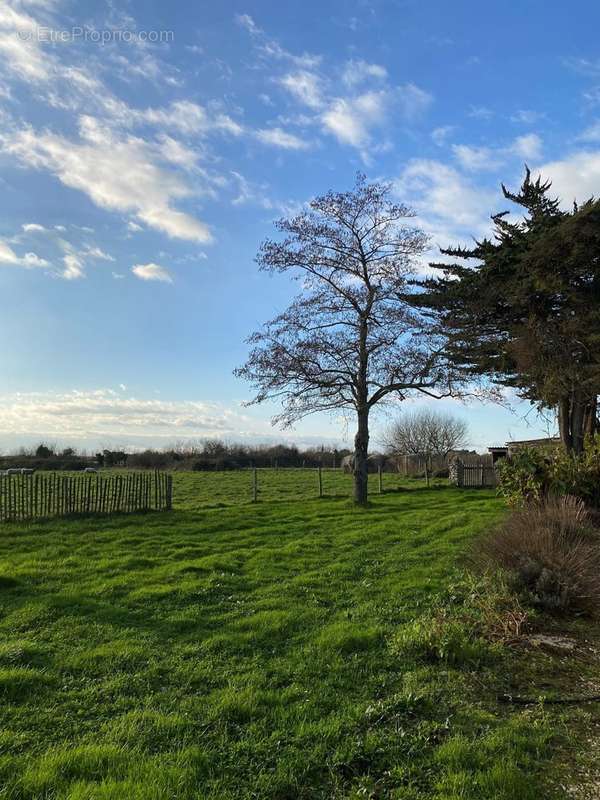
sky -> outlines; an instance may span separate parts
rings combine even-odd
[[[245,407],[252,390],[231,373],[246,359],[246,336],[285,307],[299,288],[287,279],[260,274],[254,260],[260,241],[273,233],[273,221],[301,210],[316,194],[350,188],[357,171],[392,184],[394,195],[416,209],[416,223],[431,235],[431,250],[487,234],[492,213],[508,209],[499,182],[517,187],[526,164],[549,179],[565,206],[600,192],[600,5],[581,1],[575,15],[562,1],[526,0],[501,6],[467,0],[307,0],[303,3],[158,0],[4,0],[0,6],[0,430],[0,451],[42,440],[81,447],[118,446],[138,448],[215,437],[233,441],[349,444],[353,433],[351,420],[322,416],[306,419],[292,431],[279,431],[269,424],[276,407]],[[470,445],[480,450],[507,440],[547,435],[554,425],[525,403],[507,396],[508,406],[428,400],[468,421]],[[374,443],[395,410],[390,409],[372,421]]]

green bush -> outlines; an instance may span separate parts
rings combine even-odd
[[[509,458],[501,461],[498,466],[500,478],[500,491],[512,506],[521,506],[530,502],[538,502],[549,496],[559,496],[570,495],[580,498],[587,504],[600,509],[600,434],[586,440],[583,453],[579,454],[568,453],[562,447],[550,451],[533,448],[522,448]]]

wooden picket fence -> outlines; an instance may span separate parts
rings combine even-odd
[[[30,475],[8,474],[0,475],[0,521],[21,521],[42,518],[75,515],[108,515],[116,513],[125,513],[172,510],[172,476],[161,472],[146,472],[79,474],[66,475],[56,472],[41,472]]]

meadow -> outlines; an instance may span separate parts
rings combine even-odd
[[[316,472],[263,471],[258,504],[251,503],[250,473],[176,473],[173,512],[103,518],[56,520],[2,527],[0,546],[0,797],[15,800],[217,800],[325,798],[469,799],[550,797],[545,772],[553,731],[543,708],[500,708],[494,697],[511,680],[502,662],[463,667],[399,654],[390,644],[396,632],[428,608],[438,592],[450,592],[471,537],[498,521],[505,509],[492,490],[462,490],[385,476],[387,491],[379,496],[375,477],[370,508],[356,509],[349,503],[350,477],[335,472],[324,476],[324,498],[316,498]]]

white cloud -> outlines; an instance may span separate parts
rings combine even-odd
[[[516,138],[511,147],[512,153],[525,159],[535,160],[540,158],[542,153],[542,140],[540,136],[534,133],[530,133]]]
[[[22,256],[18,256],[12,248],[5,242],[0,239],[0,264],[4,264],[18,266],[26,268],[30,268],[45,267],[49,266],[49,262],[32,252],[28,252]]]
[[[600,87],[596,86],[585,90],[582,94],[583,97],[589,105],[595,106],[600,103]]]
[[[510,117],[511,121],[518,123],[521,123],[529,125],[533,125],[545,118],[546,114],[545,113],[529,109],[520,109]]]
[[[124,105],[119,108],[117,117],[122,123],[130,125],[142,123],[149,123],[163,128],[174,129],[186,135],[206,134],[212,131],[219,131],[238,136],[243,133],[243,127],[228,115],[221,112],[209,113],[203,106],[188,100],[178,100],[166,107],[160,108],[135,109]]]
[[[484,120],[490,120],[494,115],[496,113],[487,107],[483,106],[477,106],[471,105],[468,114],[472,118]]]
[[[286,149],[298,150],[307,149],[309,146],[308,142],[295,135],[285,131],[280,126],[268,129],[262,129],[257,131],[256,136],[262,143]]]
[[[541,174],[544,179],[550,179],[552,183],[552,193],[560,197],[564,208],[571,208],[574,199],[581,203],[593,196],[599,197],[600,193],[600,150],[575,152],[564,159],[546,163],[535,168],[534,172]]]
[[[381,80],[385,80],[388,74],[386,68],[381,65],[367,62],[361,59],[357,60],[351,60],[346,63],[343,73],[342,79],[346,85],[353,86],[362,83],[371,79]]]
[[[592,142],[600,142],[600,120],[596,120],[581,133],[577,138],[579,141]]]
[[[256,423],[237,410],[214,404],[191,400],[174,401],[138,398],[126,394],[127,389],[120,385],[117,390],[105,389],[86,391],[23,393],[2,396],[0,404],[0,433],[54,438],[79,437],[83,440],[105,441],[113,437],[135,441],[137,437],[154,437],[155,441],[179,439],[185,437],[215,437],[246,435],[252,428],[256,429]],[[270,425],[266,422],[261,426],[268,434]]]
[[[263,30],[257,25],[252,17],[248,14],[237,14],[234,18],[235,22],[252,36],[258,53],[261,57],[279,60],[286,60],[298,67],[303,68],[310,69],[318,66],[321,60],[320,56],[307,53],[296,55],[286,50],[275,40],[266,38]]]
[[[475,147],[467,145],[459,145],[455,144],[451,147],[455,157],[462,167],[470,171],[493,170],[497,169],[502,162],[497,153],[486,147]]]
[[[200,155],[197,151],[177,140],[167,135],[163,134],[159,136],[159,147],[160,153],[163,159],[169,162],[189,171],[194,171],[197,167]]]
[[[294,73],[290,73],[282,77],[279,82],[294,98],[303,104],[314,110],[322,109],[323,103],[321,80],[317,74],[304,70]]]
[[[100,248],[96,246],[88,246],[82,253],[82,255],[90,258],[112,262],[114,262],[115,258],[109,254],[105,252]]]
[[[237,14],[234,18],[237,24],[246,29],[251,35],[256,36],[262,34],[263,32],[256,24],[253,19],[249,14]]]
[[[444,247],[458,242],[471,243],[473,237],[480,237],[490,232],[490,215],[494,210],[495,194],[474,184],[454,168],[435,160],[423,159],[415,159],[410,161],[395,183],[395,191],[401,199],[414,207],[419,215],[418,222],[433,238],[433,244]]]
[[[168,283],[172,283],[173,279],[169,271],[162,266],[155,263],[149,263],[147,264],[138,264],[133,266],[131,270],[136,277],[144,281],[155,281]]]
[[[448,138],[453,132],[456,126],[448,125],[446,126],[441,126],[434,129],[431,133],[431,137],[434,143],[438,146],[443,146],[446,142]]]
[[[374,142],[373,135],[376,129],[384,125],[392,110],[398,111],[407,122],[414,122],[430,107],[434,97],[411,82],[391,88],[386,81],[387,73],[384,67],[361,60],[348,62],[341,81],[346,88],[351,90],[368,80],[378,80],[382,88],[366,89],[357,93],[343,91],[336,95],[331,92],[331,77],[315,71],[301,70],[285,75],[277,81],[298,102],[314,112],[316,116],[306,118],[305,124],[320,123],[325,133],[332,135],[342,144],[354,147],[360,151],[363,161],[368,162],[373,151],[380,151],[389,147],[389,142]]]
[[[76,280],[84,277],[84,262],[76,254],[68,254],[63,257],[64,269],[61,275],[65,280]]]
[[[538,160],[541,156],[543,143],[541,137],[533,132],[516,138],[506,147],[483,147],[461,144],[452,145],[453,154],[461,166],[468,171],[492,171],[496,170],[510,159],[516,157],[526,160]]]
[[[2,66],[14,76],[24,80],[35,82],[45,82],[51,77],[55,63],[52,57],[43,51],[37,38],[37,21],[25,13],[21,13],[4,2],[0,7],[0,53],[2,57]]]
[[[326,130],[335,136],[341,143],[351,145],[357,148],[364,148],[370,143],[370,129],[382,123],[385,117],[388,97],[384,91],[371,91],[360,95],[354,99],[337,98],[322,116],[322,120]]]
[[[275,208],[274,204],[269,198],[266,192],[268,188],[264,185],[256,185],[252,184],[239,172],[232,170],[231,175],[234,180],[236,189],[236,195],[232,201],[233,206],[243,205],[247,203],[256,203],[262,207],[271,210]]]
[[[399,103],[403,114],[408,120],[413,120],[419,117],[429,108],[433,101],[433,96],[412,83],[408,83],[398,87],[396,91],[399,99]]]
[[[158,166],[151,146],[140,138],[119,136],[94,118],[83,116],[80,120],[80,140],[76,141],[48,132],[37,132],[30,128],[25,128],[0,138],[4,151],[15,156],[26,166],[50,171],[65,185],[83,192],[98,206],[108,210],[131,213],[141,222],[172,237],[206,243],[211,241],[212,237],[206,224],[172,206],[175,201],[189,197],[192,193],[190,187],[177,175]]]
[[[575,72],[582,74],[588,77],[596,78],[600,76],[600,60],[592,60],[582,57],[570,57],[563,59],[563,64]]]
[[[61,266],[49,269],[48,274],[68,280],[74,280],[84,277],[87,260],[114,262],[114,257],[95,244],[87,242],[81,245],[80,234],[93,234],[94,230],[86,226],[71,225],[77,240],[69,241],[64,235],[67,230],[65,226],[59,225],[48,228],[37,223],[26,223],[21,226],[23,233],[11,237],[10,244],[19,244],[30,235],[43,234],[43,244],[46,251],[59,249]],[[43,267],[51,267],[53,262],[57,263],[55,259],[48,260],[34,253],[29,252],[22,256],[18,256],[9,244],[0,240],[0,262],[18,265],[26,268]]]

